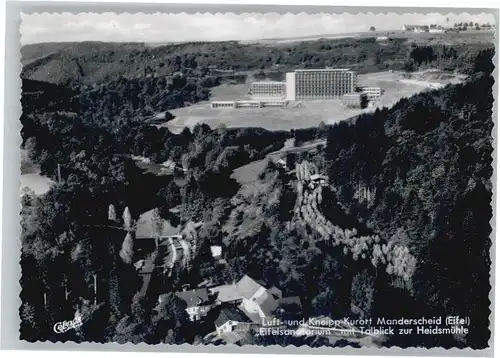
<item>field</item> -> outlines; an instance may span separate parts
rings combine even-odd
[[[33,163],[28,159],[27,154],[25,150],[21,150],[21,174],[20,178],[21,182],[21,191],[25,188],[31,189],[37,195],[41,195],[47,192],[54,183],[54,181],[47,177],[40,174],[40,170],[38,166]]]
[[[41,175],[38,173],[30,173],[28,174],[22,174],[20,178],[21,182],[21,192],[25,188],[29,188],[37,195],[41,195],[46,193],[51,187],[55,183],[51,179]]]
[[[447,33],[417,33],[401,31],[389,32],[389,37],[394,38],[406,38],[408,42],[414,43],[418,45],[435,45],[439,44],[444,45],[467,44],[476,43],[495,43],[495,30],[477,30],[473,29],[471,30],[462,31],[458,33],[451,32]]]
[[[235,169],[230,177],[234,179],[241,185],[239,193],[243,196],[248,197],[262,190],[262,183],[258,179],[259,174],[261,174],[270,161],[276,161],[281,158],[283,160],[286,154],[292,152],[297,153],[314,149],[315,148],[320,145],[326,145],[326,140],[315,140],[304,143],[299,146],[294,146],[294,139],[288,139],[280,150],[270,153],[263,159],[254,161]]]
[[[363,109],[347,109],[343,107],[339,100],[319,100],[317,101],[300,101],[291,103],[285,108],[266,108],[212,109],[208,100],[191,106],[177,109],[171,111],[176,118],[162,125],[168,127],[173,133],[178,133],[186,126],[191,128],[198,123],[206,123],[213,129],[222,124],[228,127],[261,127],[271,130],[289,130],[299,128],[306,128],[316,126],[320,123],[333,124],[365,112],[375,111],[376,106]],[[390,107],[403,97],[408,97],[417,93],[449,83],[456,83],[463,79],[463,76],[450,73],[430,70],[409,74],[393,72],[382,72],[358,75],[358,86],[380,86],[384,91],[378,107]],[[247,93],[250,83],[234,85],[224,84],[213,89],[211,101],[249,99]]]
[[[360,38],[387,36],[390,38],[405,38],[410,42],[427,45],[438,44],[446,44],[450,45],[464,43],[494,43],[495,30],[477,30],[473,29],[456,33],[452,32],[446,33],[416,33],[399,30],[389,31],[361,32],[354,33],[336,34],[337,35],[330,34],[289,38],[264,39],[248,41],[239,41],[243,44],[255,44],[272,46],[281,45],[289,45],[293,43],[315,41],[325,39]]]

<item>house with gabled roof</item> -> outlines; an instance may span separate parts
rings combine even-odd
[[[224,304],[228,303],[231,304],[239,304],[242,300],[242,296],[235,282],[230,284],[222,285],[215,287],[209,288],[210,292],[215,295],[216,299],[219,303]]]
[[[279,301],[276,297],[271,294],[266,290],[260,294],[254,297],[250,301],[244,298],[238,308],[242,311],[255,323],[261,324],[270,318],[273,314],[274,310],[278,307]]]
[[[264,283],[246,275],[237,283],[237,287],[242,297],[241,304],[237,307],[243,312],[255,323],[262,323],[267,319],[272,316],[273,311],[278,307],[279,301],[282,297],[282,292],[276,287],[266,288]]]
[[[240,293],[243,299],[251,300],[253,298],[260,295],[266,291],[265,284],[263,281],[256,280],[245,274],[236,285],[238,290]]]
[[[218,336],[228,343],[233,344],[241,340],[250,330],[252,326],[252,323],[250,319],[238,309],[233,307],[221,309],[220,313],[215,322],[216,332]]]
[[[178,292],[175,295],[186,303],[187,307],[185,309],[191,321],[197,321],[201,319],[207,315],[209,311],[213,308],[215,303],[214,296],[209,293],[208,289],[204,288],[198,288],[200,289],[189,290]],[[160,295],[158,300],[160,304],[165,295]]]

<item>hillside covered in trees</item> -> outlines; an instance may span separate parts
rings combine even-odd
[[[211,128],[201,124],[177,134],[152,126],[144,119],[153,111],[164,111],[204,99],[220,78],[210,73],[209,65],[231,69],[267,68],[275,64],[325,66],[307,53],[319,53],[341,65],[331,54],[344,46],[346,53],[381,48],[366,38],[354,46],[352,40],[324,41],[272,48],[228,43],[175,45],[156,48],[136,48],[132,45],[95,49],[105,44],[68,45],[52,50],[25,67],[23,74],[23,146],[32,160],[41,166],[42,173],[58,181],[47,193],[39,197],[27,191],[22,197],[21,318],[20,336],[26,340],[170,343],[201,343],[211,328],[187,319],[185,305],[173,292],[211,280],[215,284],[229,284],[248,274],[280,288],[284,294],[300,297],[301,307],[285,306],[281,312],[289,317],[426,317],[455,315],[471,317],[470,333],[464,336],[436,335],[390,336],[384,345],[486,348],[489,336],[489,293],[492,150],[492,50],[473,46],[464,51],[451,47],[410,48],[402,41],[389,44],[377,66],[388,66],[392,46],[399,46],[402,67],[446,66],[469,73],[468,81],[400,100],[396,105],[332,126],[325,126],[298,134],[254,128]],[[177,267],[170,275],[158,274],[147,292],[130,259],[143,248],[130,237],[130,223],[152,207],[173,223],[201,222],[189,270]],[[233,170],[262,159],[281,148],[289,137],[307,141],[309,135],[327,137],[327,146],[287,157],[287,169],[270,161],[252,182],[240,183],[233,178]],[[139,168],[132,156],[143,156],[156,163],[173,161],[184,169],[171,175],[157,176]],[[250,344],[343,345],[347,344],[287,337],[259,337]],[[52,328],[55,322],[67,320],[77,310],[86,320],[82,328],[57,335]],[[68,64],[69,77],[40,78],[57,60]],[[210,248],[214,243],[223,247],[223,265],[210,260]],[[312,174],[325,174],[328,179],[323,187],[307,187]],[[143,73],[154,62],[170,76]],[[83,70],[81,78],[72,74],[72,65]],[[109,64],[90,66],[90,57]],[[154,292],[168,295],[160,304]],[[366,63],[376,58],[368,51]]]
[[[408,297],[412,297],[414,306],[403,300],[405,295],[385,295],[400,300],[398,314],[405,316],[425,314],[439,315],[454,314],[472,317],[471,332],[465,342],[476,347],[484,347],[488,335],[489,310],[490,232],[492,185],[492,127],[493,84],[491,54],[483,53],[476,62],[476,72],[467,83],[417,95],[400,101],[393,108],[358,117],[354,123],[342,123],[330,129],[325,154],[329,176],[336,187],[339,200],[350,214],[366,222],[367,226],[387,236],[394,235],[397,242],[408,246],[417,259],[413,286]],[[395,314],[388,309],[386,315]]]
[[[377,42],[375,37],[366,38],[325,39],[280,45],[247,45],[234,42],[190,43],[174,44],[156,47],[149,47],[142,44],[128,44],[89,42],[58,44],[37,44],[23,46],[22,53],[23,61],[27,62],[23,68],[21,77],[70,86],[91,85],[99,85],[123,77],[130,79],[171,76],[179,72],[189,76],[223,75],[231,76],[230,70],[238,72],[257,71],[276,72],[282,76],[285,71],[300,68],[316,68],[333,67],[350,68],[361,73],[381,71],[390,69],[396,70],[426,66],[446,70],[457,70],[464,73],[471,73],[473,69],[470,64],[480,50],[490,48],[491,44],[480,42],[474,42],[466,44],[418,46],[405,38],[395,38],[386,43]]]

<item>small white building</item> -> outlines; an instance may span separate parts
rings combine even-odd
[[[404,25],[403,30],[406,31],[412,31],[418,33],[428,32],[429,30],[429,26],[425,25]]]
[[[233,307],[228,308],[223,308],[214,323],[215,323],[216,331],[217,335],[223,339],[228,343],[232,344],[237,342],[243,338],[249,331],[253,324],[241,311]]]
[[[314,174],[310,176],[309,187],[313,188],[319,185],[323,186],[327,185],[328,181],[328,177],[325,175],[318,174]]]
[[[211,108],[215,109],[218,108],[225,108],[229,109],[232,108],[236,108],[235,105],[236,102],[234,101],[215,101],[211,102]]]
[[[283,168],[286,168],[286,161],[284,159],[280,158],[276,160],[275,163],[277,165]]]
[[[370,87],[366,86],[368,87],[361,87],[361,92],[367,97],[368,101],[373,102],[379,101],[381,97],[382,93],[382,89],[379,87]]]
[[[250,108],[277,107],[283,108],[287,106],[288,102],[289,101],[277,98],[266,98],[268,99],[254,100],[250,100],[228,101],[215,101],[211,102],[211,107],[214,109],[227,109]]]
[[[284,99],[286,96],[286,83],[277,81],[260,81],[258,82],[254,82],[251,84],[250,93],[253,99],[259,100],[260,99]]]
[[[341,102],[345,107],[352,108],[359,108],[361,105],[361,93],[350,93],[343,95],[341,98]]]
[[[210,247],[211,253],[213,258],[217,260],[221,259],[222,257],[222,247],[218,245],[213,245],[211,246]]]
[[[261,323],[268,318],[272,316],[273,311],[278,307],[278,302],[282,297],[282,292],[276,287],[274,287],[267,289],[263,283],[253,279],[246,274],[237,284],[238,291],[241,293],[242,301],[239,307],[254,323]]]

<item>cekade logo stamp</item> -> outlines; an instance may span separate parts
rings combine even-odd
[[[55,323],[53,327],[54,332],[60,334],[67,332],[67,331],[81,327],[83,325],[82,318],[80,317],[74,317],[76,318],[70,321],[64,321]]]

